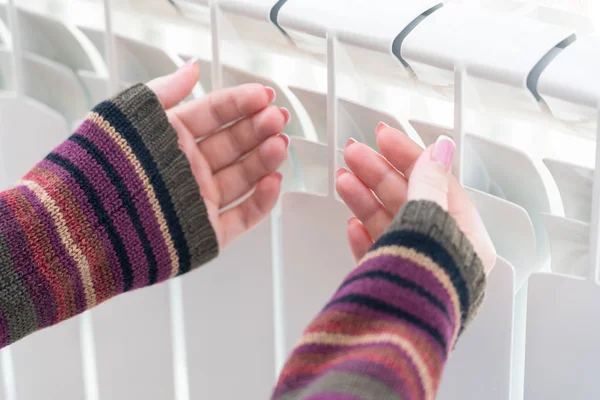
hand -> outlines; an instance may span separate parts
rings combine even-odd
[[[289,138],[281,132],[290,117],[288,110],[268,105],[276,98],[273,89],[257,84],[248,84],[213,92],[202,98],[179,104],[184,99],[189,96],[199,77],[199,70],[196,63],[188,63],[173,74],[153,80],[147,85],[154,91],[165,110],[172,125],[178,134],[180,147],[187,157],[207,208],[209,218],[221,249],[246,232],[268,215],[276,203],[280,190],[282,175],[276,171],[286,158]],[[253,194],[240,204],[224,212],[220,211],[252,190]]]
[[[496,261],[496,252],[478,212],[457,180],[448,172],[453,154],[453,142],[446,138],[424,150],[404,134],[381,123],[377,128],[377,144],[381,155],[365,145],[351,140],[346,146],[344,153],[345,161],[351,172],[342,168],[337,171],[336,188],[341,197],[355,215],[348,223],[347,235],[353,254],[357,261],[363,257],[375,241],[390,224],[396,214],[407,200],[425,199],[435,201],[455,218],[460,228],[470,241],[483,262],[486,273],[490,272]]]

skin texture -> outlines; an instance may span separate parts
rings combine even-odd
[[[440,184],[431,174],[435,167],[434,163],[429,162],[432,147],[425,150],[403,133],[387,126],[378,128],[377,141],[379,153],[364,144],[350,140],[345,148],[344,157],[348,170],[342,168],[337,171],[336,189],[355,216],[348,221],[347,235],[354,257],[358,260],[364,256],[372,244],[390,224],[395,215],[408,199],[425,198],[422,193]],[[496,261],[495,249],[479,215],[464,189],[460,185],[454,176],[449,175],[447,187],[438,190],[447,190],[447,209],[470,241],[483,262],[485,272],[489,273]],[[415,171],[418,164],[421,164],[419,171]],[[439,198],[431,199],[439,203]],[[425,151],[425,157],[420,157]]]
[[[216,91],[202,98],[179,104],[187,97],[198,80],[200,72],[195,63],[189,63],[174,73],[151,81],[148,85],[157,95],[179,137],[179,142],[190,163],[204,200],[221,249],[246,232],[268,215],[276,203],[281,187],[281,175],[276,171],[287,156],[288,139],[281,133],[289,117],[287,112],[269,104],[275,99],[272,89],[254,83]],[[378,152],[351,139],[344,150],[345,161],[349,168],[337,170],[337,192],[356,216],[348,221],[347,235],[352,251],[357,260],[363,257],[373,243],[391,223],[393,218],[412,193],[412,198],[423,198],[424,192],[439,184],[428,173],[435,170],[435,163],[422,163],[422,171],[413,176],[415,166],[424,149],[398,130],[380,124],[376,129]],[[451,174],[447,186],[447,208],[482,259],[487,274],[496,261],[496,252],[480,217],[465,191]],[[236,207],[220,212],[224,207],[251,191],[251,196]],[[409,190],[411,184],[418,189]],[[430,154],[424,159],[432,160]]]
[[[171,75],[158,78],[148,83],[159,99],[179,137],[180,146],[189,161],[208,211],[210,222],[215,230],[220,249],[224,248],[239,236],[246,232],[268,215],[276,203],[280,191],[282,176],[276,171],[287,157],[288,138],[281,133],[286,123],[286,111],[269,104],[274,100],[273,90],[258,84],[248,84],[215,91],[202,98],[181,103],[189,94],[198,80],[200,71],[195,63],[189,63]],[[223,208],[251,191],[254,191],[244,202],[221,213]]]

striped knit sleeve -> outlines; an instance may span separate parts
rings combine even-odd
[[[144,85],[140,84],[97,106],[73,135],[55,149],[22,178],[18,185],[0,194],[0,348],[5,346],[37,330],[57,323],[80,313],[118,294],[157,283],[184,273],[216,256],[218,249],[215,234],[208,220],[206,208],[186,158],[178,146],[177,134],[169,123],[166,115],[154,93]]]
[[[434,203],[425,201],[411,201],[404,206],[388,229],[349,275],[327,305],[308,327],[283,369],[272,398],[280,400],[367,400],[399,399],[408,400],[434,399],[445,363],[458,337],[472,319],[483,299],[485,278],[481,261],[451,216]]]

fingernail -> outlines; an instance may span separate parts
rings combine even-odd
[[[282,138],[285,141],[286,145],[286,149],[289,148],[290,142],[290,138],[287,134],[283,133],[280,133],[278,136]]]
[[[197,63],[199,59],[198,57],[193,57],[186,61],[186,62],[180,69],[186,68],[191,66],[197,64]]]
[[[352,216],[354,217],[350,217],[347,222],[349,226],[353,221],[354,221],[356,217]]]
[[[347,168],[341,167],[336,170],[335,175],[336,179],[340,177],[342,175],[348,172]]]
[[[432,159],[443,167],[444,169],[449,170],[452,164],[453,157],[455,152],[455,144],[453,140],[448,136],[442,135],[437,140],[432,151]]]
[[[272,103],[275,99],[276,98],[276,94],[275,90],[271,87],[266,86],[265,89],[266,92],[268,96],[268,103]]]
[[[357,143],[358,143],[354,138],[350,138],[347,142],[345,148],[347,148],[351,145]]]
[[[274,174],[275,176],[279,181],[280,182],[282,181],[283,177],[283,175],[279,172],[275,172]]]
[[[285,124],[287,124],[289,123],[291,119],[291,115],[288,109],[284,107],[281,107],[280,110],[283,115],[285,120]]]
[[[381,121],[380,121],[376,127],[375,132],[375,134],[377,134],[383,129],[389,127],[387,124]]]

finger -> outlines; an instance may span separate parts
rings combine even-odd
[[[258,184],[253,194],[245,201],[240,205],[222,214],[220,218],[220,223],[223,228],[223,247],[230,243],[242,234],[246,232],[267,216],[276,204],[279,194],[281,185],[282,177],[280,173],[276,172],[263,178]]]
[[[395,168],[406,176],[409,169],[412,166],[423,151],[421,147],[406,135],[399,131],[393,128],[385,127],[378,132],[376,138],[377,146],[381,153]]]
[[[414,166],[409,180],[408,197],[409,200],[427,200],[435,202],[445,210],[448,210],[448,199],[449,177],[451,165],[455,150],[455,145],[452,139],[446,136],[440,136],[434,145],[427,148],[418,159]]]
[[[456,177],[451,174],[449,178],[448,201],[448,211],[454,216],[462,230],[467,234],[484,263],[487,273],[494,264],[496,257],[494,247],[478,212],[465,191]],[[397,169],[410,179],[416,161],[424,150],[405,135],[395,129],[386,127],[377,134],[377,145],[382,155]],[[472,232],[476,235],[471,236]]]
[[[286,158],[290,138],[285,135],[279,135],[268,139],[264,142],[246,158],[221,171],[215,175],[216,186],[219,188],[221,203],[218,207],[223,207],[242,196],[253,188],[262,178],[278,169]]]
[[[377,239],[391,222],[394,214],[390,214],[369,189],[352,173],[342,168],[337,171],[336,189],[342,199],[354,214],[363,224],[372,238]]]
[[[198,143],[198,147],[203,155],[205,155],[212,171],[216,172],[228,166],[237,161],[240,157],[254,149],[268,138],[282,132],[285,124],[285,118],[280,109],[274,106],[269,106],[251,117],[243,119],[215,134],[210,136]]]
[[[370,249],[374,242],[362,223],[355,217],[353,217],[348,220],[347,237],[353,256],[357,262],[364,257],[364,256]]]
[[[196,99],[177,107],[176,112],[181,120],[193,134],[197,138],[209,135],[223,126],[256,113],[266,107],[275,97],[275,93],[272,89],[259,84],[246,84],[215,91],[200,99]]]
[[[196,60],[190,60],[182,67],[170,75],[163,76],[150,81],[147,85],[157,96],[163,108],[167,110],[178,104],[190,95],[199,78],[200,71]]]
[[[395,168],[404,174],[406,178],[410,178],[414,164],[417,160],[424,150],[407,136],[394,128],[386,127],[381,130],[377,135],[377,144],[382,156],[386,158]],[[451,211],[453,208],[465,208],[465,205],[472,206],[467,194],[455,177],[451,174],[449,186],[449,207]]]
[[[368,188],[372,190],[390,213],[395,214],[406,201],[408,182],[405,177],[386,160],[372,149],[364,144],[353,141],[346,146],[344,153],[344,157],[346,164],[350,169]]]

